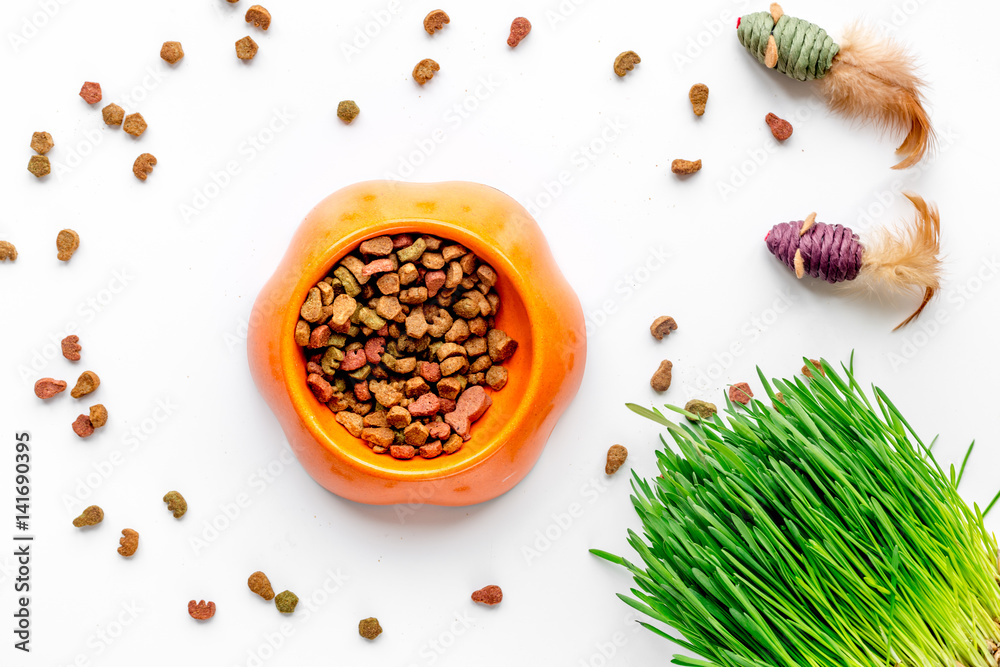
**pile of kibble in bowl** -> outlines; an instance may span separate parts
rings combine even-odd
[[[481,417],[493,402],[486,388],[499,392],[507,383],[508,371],[501,364],[515,353],[519,343],[493,324],[500,305],[496,271],[463,246],[436,236],[400,234],[368,239],[339,261],[331,273],[308,291],[295,331],[295,342],[306,350],[307,383],[316,397],[336,414],[336,419],[351,435],[361,438],[375,453],[392,455],[395,459],[430,458],[457,452],[471,436],[472,423]]]

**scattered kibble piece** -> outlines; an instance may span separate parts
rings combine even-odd
[[[629,71],[633,70],[634,66],[641,62],[641,58],[633,51],[629,50],[621,53],[616,58],[614,62],[614,71],[617,76],[624,77]]]
[[[703,400],[693,399],[687,402],[684,407],[686,411],[696,415],[696,419],[692,419],[688,417],[689,421],[708,420],[717,414],[717,407],[712,403]]]
[[[72,425],[72,429],[76,435],[81,438],[85,438],[90,436],[94,433],[95,429],[88,415],[80,414]]]
[[[139,137],[147,130],[147,124],[143,117],[140,113],[135,113],[125,116],[123,122],[123,130],[128,134],[134,137]]]
[[[18,255],[16,248],[13,244],[7,241],[0,241],[0,261],[15,261]]]
[[[37,153],[44,156],[54,145],[53,139],[50,133],[46,132],[34,132],[29,146]]]
[[[100,102],[102,99],[102,92],[100,84],[95,82],[85,82],[82,87],[79,94],[88,104],[94,104]]]
[[[265,600],[269,601],[275,598],[275,594],[268,578],[262,571],[255,571],[248,579],[248,586],[251,591],[261,597]]]
[[[79,337],[76,335],[68,335],[61,342],[61,347],[64,358],[71,361],[79,361],[81,357],[82,346],[79,343]]]
[[[356,119],[360,112],[358,105],[352,100],[344,100],[339,103],[337,111],[338,118],[346,124],[350,124]]]
[[[269,28],[271,21],[271,14],[267,9],[260,5],[252,5],[245,14],[245,21],[252,24],[256,27],[265,31]]]
[[[811,379],[814,377],[813,372],[814,370],[818,369],[820,373],[824,376],[826,375],[825,370],[819,360],[810,359],[808,364],[803,365],[801,370],[802,374]]]
[[[628,449],[618,443],[610,447],[607,453],[607,457],[605,471],[607,475],[614,475],[626,460],[628,455]]]
[[[145,181],[147,178],[148,174],[152,173],[154,167],[157,163],[157,159],[151,153],[143,153],[137,157],[133,165],[133,173],[138,180]]]
[[[782,392],[776,392],[775,397],[775,401],[782,404],[787,406],[787,403],[784,397]],[[772,408],[777,410],[775,403],[772,403]]]
[[[471,598],[474,602],[490,606],[498,605],[503,600],[503,594],[501,588],[496,585],[489,585],[472,593]]]
[[[433,78],[436,72],[440,70],[440,65],[432,59],[423,59],[413,68],[412,76],[417,83],[422,86]]]
[[[39,398],[45,400],[49,399],[65,390],[68,386],[65,381],[56,380],[52,378],[43,378],[35,382],[34,389],[35,395]]]
[[[677,330],[677,325],[673,317],[666,316],[662,316],[655,319],[650,328],[651,335],[657,340],[661,340],[673,331]]]
[[[281,613],[290,614],[294,612],[299,600],[297,596],[290,591],[286,590],[274,596],[274,601],[277,608]]]
[[[696,116],[702,116],[705,112],[706,107],[709,94],[709,89],[707,85],[700,83],[691,86],[689,93],[689,99],[692,105],[693,111]]]
[[[436,9],[428,13],[424,19],[423,25],[426,32],[433,35],[437,31],[443,29],[444,25],[450,23],[450,17],[446,12],[440,9]]]
[[[785,141],[793,134],[793,127],[789,122],[779,117],[772,113],[768,113],[765,118],[765,121],[769,127],[775,139],[779,141]]]
[[[170,491],[164,495],[163,500],[167,505],[167,509],[172,512],[175,519],[179,519],[184,516],[188,508],[187,503],[183,496],[178,491]]]
[[[80,398],[91,393],[97,389],[100,384],[100,380],[97,374],[89,370],[82,373],[79,377],[75,386],[71,391],[72,398]]]
[[[728,391],[729,399],[734,402],[744,405],[748,404],[753,396],[753,393],[748,383],[744,382],[740,382],[730,386]]]
[[[79,247],[80,241],[79,235],[73,230],[67,229],[63,229],[58,233],[56,242],[57,250],[57,258],[61,261],[69,261]]]
[[[701,158],[695,161],[691,161],[682,159],[674,159],[671,165],[671,172],[678,175],[689,175],[698,172],[702,167],[702,163]]]
[[[114,103],[110,103],[102,109],[102,116],[105,123],[110,126],[118,126],[122,125],[125,115],[122,107]]]
[[[249,36],[246,36],[235,43],[236,54],[239,59],[245,61],[253,59],[257,53],[258,49],[257,43]]]
[[[668,360],[663,360],[650,380],[650,385],[656,392],[665,392],[669,387],[671,383],[672,373],[672,362]]]
[[[139,536],[138,532],[132,529],[127,528],[122,530],[122,536],[120,539],[120,546],[117,550],[119,554],[125,557],[131,557],[136,553],[139,541]]]
[[[90,407],[89,412],[89,421],[95,429],[103,427],[107,423],[108,417],[108,412],[106,408],[103,404],[96,404]]]
[[[167,41],[162,44],[160,54],[161,59],[172,65],[176,63],[184,57],[184,51],[181,43],[176,41]]]
[[[49,159],[47,156],[39,155],[34,155],[30,157],[27,169],[31,173],[37,178],[40,178],[47,175],[51,172],[51,167]]]
[[[507,40],[508,47],[515,48],[530,32],[532,27],[530,21],[524,17],[517,17],[512,22],[509,36]]]
[[[73,526],[80,528],[97,525],[103,521],[104,517],[104,512],[99,506],[93,505],[84,509],[82,513],[78,517],[73,520]]]
[[[198,602],[191,600],[188,604],[188,612],[191,617],[197,620],[202,621],[210,619],[215,615],[216,610],[216,606],[214,602],[202,600]]]
[[[369,640],[375,640],[383,631],[377,618],[373,617],[368,617],[370,618],[362,619],[359,623],[359,635]]]

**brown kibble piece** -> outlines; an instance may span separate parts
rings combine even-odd
[[[692,105],[693,111],[696,116],[702,116],[705,112],[707,102],[709,94],[709,89],[706,84],[699,83],[692,86],[689,92],[689,99]]]
[[[34,155],[29,158],[28,171],[33,174],[37,179],[47,175],[51,172],[51,167],[49,159],[47,156],[39,155]]]
[[[29,146],[37,153],[44,156],[54,145],[53,139],[50,133],[46,132],[34,132]]]
[[[90,422],[95,429],[100,428],[106,425],[108,418],[108,412],[106,408],[103,404],[96,404],[90,407],[89,412],[89,418]]]
[[[241,60],[247,61],[253,59],[257,53],[258,49],[257,43],[249,36],[246,36],[235,43],[236,53],[237,57]]]
[[[132,529],[127,528],[122,530],[123,538],[120,538],[120,546],[117,551],[121,555],[125,557],[131,557],[136,553],[139,541],[139,536],[138,532]]]
[[[245,21],[252,24],[256,27],[265,31],[269,28],[271,20],[271,13],[261,5],[252,5],[245,14]]]
[[[45,400],[49,399],[67,389],[67,382],[56,380],[52,378],[44,378],[37,381],[34,386],[35,395],[39,398]]]
[[[433,78],[436,72],[440,70],[440,65],[432,59],[423,59],[413,68],[412,76],[417,83],[422,86]]]
[[[100,380],[97,374],[89,370],[83,372],[79,377],[75,386],[71,391],[72,398],[80,398],[91,393],[97,389],[100,384]]]
[[[450,23],[450,18],[445,11],[438,9],[428,13],[424,19],[423,24],[425,31],[429,34],[433,35],[437,31],[443,29],[444,25]]]
[[[507,40],[508,47],[515,48],[530,32],[532,27],[530,22],[527,18],[521,17],[517,17],[512,22],[510,30],[510,34]]]
[[[163,500],[167,505],[168,511],[172,512],[174,519],[180,519],[187,512],[188,506],[184,497],[177,491],[170,491],[164,495]]]
[[[395,459],[406,460],[412,459],[416,454],[416,448],[410,445],[391,445],[389,448],[390,455]]]
[[[698,172],[702,167],[702,163],[701,159],[693,161],[682,159],[676,159],[672,161],[671,168],[672,173],[679,175],[689,175]]]
[[[134,137],[139,137],[147,130],[147,124],[143,117],[140,113],[135,113],[125,116],[122,127],[123,127],[124,132]]]
[[[255,571],[248,579],[248,586],[251,591],[267,601],[274,599],[275,594],[268,578],[262,571]]]
[[[359,635],[369,640],[375,640],[383,631],[377,618],[373,617],[368,617],[370,618],[362,619],[359,623]]]
[[[75,335],[70,335],[61,340],[61,347],[64,358],[71,361],[80,361],[82,346],[79,345],[79,337]]]
[[[765,121],[769,127],[775,139],[779,141],[785,141],[793,134],[793,126],[787,121],[779,117],[772,113],[768,113],[765,118]]]
[[[658,392],[664,392],[670,387],[672,374],[672,362],[668,360],[663,360],[650,380],[650,384],[653,389]]]
[[[498,391],[504,388],[508,380],[509,373],[505,367],[498,365],[492,365],[486,372],[485,378],[486,382],[494,391]]]
[[[637,63],[638,65],[641,61],[640,57],[632,50],[623,52],[617,56],[614,62],[614,71],[617,76],[624,77],[626,73],[632,70]]]
[[[824,376],[826,375],[825,370],[819,360],[809,359],[810,363],[802,366],[801,373],[810,379],[814,377],[814,370],[818,369],[820,373]]]
[[[97,525],[103,521],[104,517],[104,512],[99,506],[93,505],[84,509],[82,513],[78,517],[73,520],[73,526],[80,528]]]
[[[72,428],[75,434],[81,438],[85,438],[91,436],[95,430],[88,416],[81,414],[77,418],[72,424]]]
[[[16,248],[13,244],[7,241],[0,241],[0,261],[15,261],[18,255]]]
[[[102,93],[100,84],[95,82],[85,82],[82,87],[79,94],[88,104],[94,104],[100,102],[102,98]]]
[[[79,235],[75,231],[68,229],[63,229],[58,233],[56,245],[57,247],[57,256],[60,261],[69,261],[79,247],[80,243]]]
[[[339,103],[337,110],[337,117],[346,124],[351,124],[356,119],[360,112],[358,105],[352,100],[344,100]]]
[[[110,126],[118,126],[122,125],[125,116],[123,108],[114,103],[111,103],[102,109],[102,116],[105,123]]]
[[[167,41],[162,44],[160,54],[161,59],[172,65],[175,64],[184,57],[184,52],[181,43],[176,41]]]
[[[188,604],[188,612],[191,617],[197,620],[202,621],[210,619],[215,615],[216,610],[216,606],[214,602],[202,600],[199,603],[192,599]]]
[[[730,386],[728,391],[729,399],[734,402],[746,405],[748,404],[753,396],[753,393],[748,383],[744,382],[740,382]]]
[[[137,157],[133,165],[133,173],[137,179],[144,181],[147,179],[147,175],[153,172],[153,168],[157,163],[157,159],[151,153],[143,153]]]
[[[657,340],[661,340],[666,336],[677,329],[677,325],[673,317],[666,316],[662,316],[655,319],[650,328],[651,335]]]
[[[616,473],[626,460],[628,455],[628,450],[623,446],[619,444],[615,444],[610,447],[607,453],[605,472],[608,476]]]
[[[489,585],[472,593],[471,598],[474,602],[490,606],[499,604],[503,598],[503,594],[501,588],[496,585]]]

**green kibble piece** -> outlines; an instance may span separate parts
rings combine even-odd
[[[320,364],[325,374],[330,375],[334,375],[336,371],[340,368],[340,363],[344,360],[345,354],[342,350],[334,347],[330,347],[325,352]]]
[[[341,377],[336,377],[332,383],[335,390],[339,392],[344,392],[347,388],[347,384],[345,379]]]
[[[395,372],[397,359],[393,356],[387,353],[383,353],[381,360],[381,363],[389,370]]]
[[[370,364],[366,364],[358,369],[352,372],[348,373],[349,377],[355,380],[360,381],[365,380],[370,373],[372,368]]]
[[[334,275],[339,279],[344,289],[345,293],[352,297],[355,297],[361,293],[361,286],[360,285],[352,273],[345,266],[341,266],[334,270]]]
[[[186,501],[182,495],[176,491],[171,491],[163,496],[163,502],[167,503],[167,509],[172,512],[173,516],[178,519],[184,516],[188,508]]]
[[[375,640],[383,631],[379,623],[378,619],[374,617],[370,617],[362,620],[359,623],[359,634],[363,637],[369,640]]]
[[[360,332],[360,328],[356,325],[352,325],[349,329],[347,333],[347,337],[357,337]]]
[[[372,310],[366,307],[362,307],[358,314],[359,323],[374,331],[386,326],[386,321],[379,316]]]
[[[360,113],[360,110],[357,104],[352,100],[344,100],[339,103],[337,111],[338,118],[346,124],[352,123]]]
[[[427,247],[423,238],[418,238],[414,243],[407,247],[397,251],[397,257],[400,263],[403,264],[414,262],[421,257]]]
[[[290,614],[294,612],[299,600],[297,596],[290,591],[286,590],[276,595],[274,599],[276,607],[281,613]]]
[[[709,420],[717,414],[717,408],[715,404],[702,400],[694,399],[687,402],[684,407],[685,410],[697,415],[698,419],[692,419],[688,417],[689,421]]]
[[[343,348],[346,344],[348,338],[343,334],[335,334],[337,333],[331,335],[328,344],[333,347],[339,348]]]

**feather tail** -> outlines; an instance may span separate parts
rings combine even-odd
[[[940,221],[938,210],[915,194],[905,193],[916,209],[916,217],[908,224],[897,229],[885,228],[874,233],[872,237],[865,240],[861,271],[852,286],[875,291],[882,289],[895,292],[911,291],[915,288],[923,291],[923,300],[914,312],[894,329],[899,329],[915,319],[934,296],[940,286],[941,261],[939,257],[940,245],[939,239]]]
[[[869,29],[854,25],[846,31],[838,52],[829,71],[820,81],[831,109],[847,116],[871,122],[876,126],[906,136],[896,152],[903,158],[893,169],[909,168],[919,162],[933,143],[934,136],[929,118],[922,104],[922,82],[916,72],[913,57],[895,41],[878,37]]]

